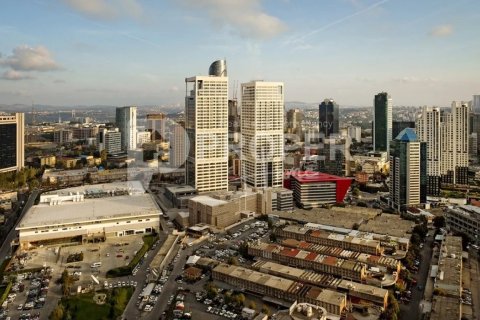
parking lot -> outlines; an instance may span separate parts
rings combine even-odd
[[[128,285],[136,285],[127,279],[106,279],[106,272],[111,269],[127,265],[143,245],[142,236],[128,236],[126,237],[108,239],[104,242],[84,244],[80,245],[43,247],[25,252],[13,259],[14,269],[19,271],[29,269],[42,268],[48,271],[48,278],[42,274],[29,273],[20,275],[11,290],[10,301],[7,306],[5,314],[0,314],[0,319],[8,317],[12,319],[47,319],[62,295],[61,286],[55,283],[61,277],[61,273],[66,270],[74,277],[75,281],[71,289],[75,292],[82,292],[86,290],[104,288],[106,284],[109,288]],[[84,258],[80,261],[67,262],[68,260],[80,257]],[[98,284],[93,280],[92,275],[98,280]]]

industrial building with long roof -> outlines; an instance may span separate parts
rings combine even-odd
[[[140,182],[136,181],[128,181],[97,185],[89,185],[59,190],[42,194],[38,205],[31,206],[16,228],[19,232],[19,241],[22,248],[39,245],[46,243],[83,242],[103,240],[108,237],[122,236],[136,234],[144,234],[158,232],[161,210],[151,195],[146,193]]]

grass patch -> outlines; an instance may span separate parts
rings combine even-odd
[[[12,286],[12,282],[10,281],[7,285],[6,287],[2,287],[2,289],[0,299],[0,304],[1,306],[6,299],[7,299],[8,295],[10,292]]]
[[[102,320],[116,319],[117,317],[121,316],[134,291],[134,287],[127,287],[123,288],[117,288],[105,291],[99,291],[102,293],[106,293],[107,295],[106,303],[102,305],[97,305],[93,300],[94,293],[82,294],[64,298],[63,297],[49,318],[52,320],[74,319],[79,320],[91,320],[95,319]]]
[[[108,278],[121,277],[130,275],[132,271],[135,267],[140,261],[142,259],[146,252],[148,252],[153,245],[158,239],[158,235],[147,235],[142,237],[144,243],[130,262],[128,266],[124,266],[108,270],[106,274],[107,279]]]
[[[1,277],[2,279],[5,272],[5,270],[11,260],[11,258],[8,258],[4,260],[0,266],[0,279],[1,281]]]

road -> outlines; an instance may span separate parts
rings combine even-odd
[[[400,304],[400,315],[399,319],[409,320],[420,319],[421,312],[420,311],[420,303],[422,300],[424,295],[424,291],[426,286],[427,278],[429,275],[430,267],[432,256],[433,249],[432,247],[434,238],[433,236],[433,232],[430,230],[423,248],[420,252],[421,260],[418,272],[414,276],[415,279],[417,279],[417,287],[411,287],[412,295],[411,301],[408,305]],[[418,290],[418,285],[422,285],[422,290]]]
[[[25,214],[31,207],[34,203],[40,192],[39,190],[34,190],[31,194],[22,211],[20,215],[14,225],[5,239],[0,249],[0,260],[2,261],[8,256],[12,255],[11,248],[11,242],[17,238],[18,237],[18,233],[15,229],[18,225]]]

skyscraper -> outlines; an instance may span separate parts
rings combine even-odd
[[[338,104],[332,99],[325,99],[319,106],[319,130],[320,138],[328,138],[332,134],[339,134],[339,113]]]
[[[417,120],[415,126],[417,135],[419,140],[427,143],[427,194],[436,196],[440,194],[441,166],[442,157],[441,128],[441,113],[439,108],[424,106],[421,114]]]
[[[442,183],[453,184],[468,184],[468,170],[469,148],[469,129],[470,121],[469,117],[470,105],[466,102],[452,101],[451,113],[444,113],[441,120],[441,129],[442,159],[441,163]]]
[[[426,202],[427,185],[426,168],[427,164],[426,157],[427,147],[425,142],[420,142],[417,137],[414,130],[410,128],[406,128],[391,142],[390,151],[390,206],[396,210],[401,211],[406,209],[410,206],[415,206]]]
[[[103,128],[98,131],[97,137],[97,144],[99,152],[106,150],[107,154],[116,154],[120,153],[122,149],[121,146],[121,133],[118,128],[109,129]]]
[[[146,129],[151,132],[151,139],[152,141],[163,140],[165,139],[166,125],[166,118],[165,114],[161,113],[157,113],[159,114],[147,114],[146,119],[147,120]]]
[[[300,136],[302,136],[302,123],[304,116],[302,110],[298,109],[291,109],[287,111],[286,120],[287,118],[287,132],[290,133],[296,134]]]
[[[480,95],[473,95],[472,106],[472,112],[475,113],[480,114]]]
[[[413,121],[392,121],[392,137],[394,137],[398,136],[398,134],[406,128],[415,128],[415,122]]]
[[[185,114],[185,127],[189,145],[188,156],[185,164],[186,168],[186,182],[194,187],[200,192],[223,190],[228,190],[228,79],[226,75],[226,61],[216,61],[210,67],[210,76],[196,76],[184,79],[186,83]]]
[[[389,151],[389,145],[392,138],[392,100],[389,94],[385,92],[383,92],[376,95],[374,99],[373,126],[373,143],[374,151]]]
[[[185,146],[186,140],[184,124],[182,121],[181,123],[175,124],[172,129],[170,137],[170,153],[169,158],[170,166],[174,168],[179,168],[183,166],[185,162],[186,158],[185,153],[186,148]]]
[[[284,84],[280,82],[253,81],[241,85],[242,102],[241,113],[242,152],[241,156],[243,181],[252,186],[257,187],[279,187],[283,185],[283,180],[284,110]]]
[[[11,115],[0,114],[0,172],[18,171],[24,167],[24,113],[16,113]]]
[[[237,99],[230,99],[228,102],[228,120],[229,142],[232,143],[238,143],[240,139],[240,115],[238,109],[238,103]]]
[[[133,106],[117,107],[116,110],[116,124],[119,129],[121,133],[121,137],[122,149],[124,151],[132,150],[136,148],[136,144],[137,118],[137,108]]]

